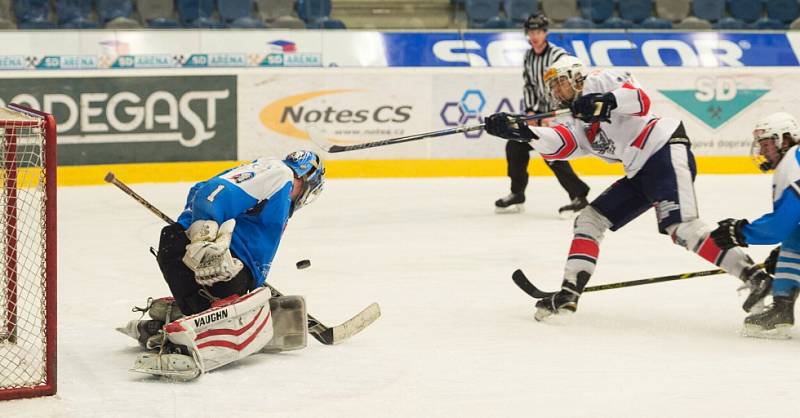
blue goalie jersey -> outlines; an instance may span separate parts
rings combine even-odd
[[[178,222],[186,229],[196,220],[212,220],[220,224],[229,219],[235,219],[236,223],[230,248],[233,254],[252,272],[256,287],[264,284],[291,211],[291,201],[290,196],[293,185],[293,171],[279,159],[258,159],[250,163],[228,170],[206,181],[195,184],[189,192],[185,208],[178,218]]]

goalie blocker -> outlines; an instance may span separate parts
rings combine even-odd
[[[137,359],[131,371],[169,377],[179,380],[191,380],[205,373],[258,352],[271,353],[305,348],[307,341],[307,317],[304,299],[299,296],[285,296],[270,298],[270,289],[262,287],[244,296],[234,296],[214,302],[211,308],[197,314],[181,318],[165,325],[163,331],[166,340],[157,353],[143,353]]]

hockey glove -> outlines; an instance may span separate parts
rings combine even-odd
[[[769,274],[774,276],[779,255],[781,247],[778,246],[771,251],[769,255],[764,262],[764,270]]]
[[[587,123],[602,122],[610,122],[610,114],[613,109],[617,108],[617,104],[615,96],[611,93],[606,93],[602,94],[596,93],[592,93],[577,98],[570,106],[573,116]]]
[[[230,219],[219,226],[215,221],[202,220],[196,221],[187,229],[187,234],[191,242],[186,247],[186,252],[183,258],[183,263],[194,272],[196,282],[203,286],[211,286],[218,282],[229,281],[241,271],[243,266],[240,260],[232,257],[229,248],[236,220]]]
[[[744,247],[748,246],[741,231],[744,226],[750,223],[745,219],[736,220],[736,219],[729,218],[718,222],[718,227],[709,234],[719,248],[723,250],[727,250],[736,246]]]
[[[521,142],[529,142],[533,139],[539,139],[528,127],[527,123],[516,116],[503,112],[492,114],[484,120],[486,130],[490,135],[497,136],[509,140]]]

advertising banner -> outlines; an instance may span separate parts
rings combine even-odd
[[[11,31],[2,33],[3,49],[0,53],[0,70],[41,70],[138,69],[303,67],[519,67],[529,44],[521,31],[384,32],[376,31],[289,31],[228,29],[224,30],[58,31],[58,37],[47,31]],[[593,66],[640,67],[798,67],[799,32],[734,32],[564,31],[553,30],[548,39]]]
[[[777,33],[674,32],[564,32],[552,31],[547,39],[593,66],[646,67],[735,67],[798,66],[798,60],[795,48],[795,34]],[[385,44],[392,46],[387,51],[388,66],[423,66],[516,67],[521,66],[524,53],[530,46],[521,31],[510,32],[494,32],[384,33]]]
[[[236,160],[237,138],[237,93],[235,76],[165,76],[159,77],[38,78],[0,79],[0,105],[14,102],[24,104],[53,114],[58,122],[59,165],[107,164],[115,163]]]
[[[484,116],[501,111],[516,113],[522,112],[522,77],[518,70],[496,68],[446,69],[431,68],[420,71],[401,69],[373,71],[340,68],[314,71],[288,70],[266,76],[250,74],[240,77],[240,131],[239,158],[249,159],[265,153],[278,155],[296,148],[313,146],[307,142],[312,134],[340,144],[358,143],[481,123]],[[629,68],[614,71],[630,71],[643,86],[651,99],[653,111],[661,116],[682,119],[697,155],[746,156],[750,151],[752,127],[758,118],[775,111],[793,111],[792,81],[795,76],[791,69],[682,69],[678,78],[672,70],[653,68]],[[467,133],[359,151],[329,155],[331,159],[446,159],[503,158],[505,142],[480,131]]]

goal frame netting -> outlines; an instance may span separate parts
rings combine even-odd
[[[3,138],[0,149],[0,179],[4,200],[0,209],[1,216],[0,231],[4,238],[0,242],[0,255],[4,261],[0,266],[0,274],[4,275],[0,281],[0,290],[4,306],[0,306],[0,325],[0,356],[11,356],[12,350],[21,358],[27,356],[43,363],[35,366],[36,374],[30,379],[15,379],[16,373],[9,365],[9,361],[0,364],[0,379],[7,378],[0,386],[0,401],[4,400],[52,395],[56,393],[57,358],[56,353],[57,332],[56,279],[57,270],[56,257],[56,185],[57,160],[56,121],[52,115],[17,104],[10,104],[0,110],[0,128]],[[20,188],[39,188],[43,194],[42,216],[43,250],[34,254],[41,266],[35,275],[42,285],[34,291],[38,297],[32,301],[28,299],[20,300],[20,295],[32,290],[21,288],[27,284],[24,278],[18,281],[20,264],[25,258],[26,247],[18,248],[19,235],[25,233],[26,225],[17,225],[17,220],[25,214],[18,213],[18,193]],[[26,167],[18,165],[18,148],[22,146],[17,139],[18,132],[38,132],[41,137],[40,166]],[[35,336],[37,344],[25,345],[19,334],[25,332],[18,316],[21,304],[35,303],[44,305],[35,307],[41,314],[36,326],[40,327]],[[35,185],[18,183],[18,175],[32,169],[40,171]]]

